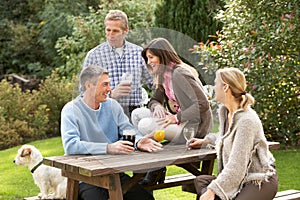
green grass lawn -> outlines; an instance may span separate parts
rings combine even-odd
[[[23,197],[33,196],[37,195],[39,191],[38,187],[34,183],[31,174],[27,167],[23,166],[16,166],[13,161],[20,146],[5,150],[0,151],[0,157],[2,158],[0,161],[0,200],[12,200],[23,199]],[[279,176],[279,191],[290,189],[295,189],[300,190],[300,149],[294,149],[292,150],[277,150],[273,152],[277,162],[276,163]],[[29,143],[35,146],[40,150],[44,157],[50,156],[63,155],[63,151],[60,137]],[[194,200],[197,195],[181,191],[181,187],[176,187],[172,188],[154,191],[155,200],[164,200],[168,199],[177,200]],[[183,169],[174,166],[170,166],[167,171],[167,175],[173,175],[185,172]],[[214,170],[216,172],[216,166]]]

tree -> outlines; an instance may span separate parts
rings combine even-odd
[[[186,1],[176,0],[164,0],[161,4],[157,6],[155,13],[155,26],[171,29],[186,34],[192,38],[197,41],[205,41],[208,39],[208,35],[215,34],[217,30],[221,30],[221,23],[217,21],[213,18],[215,12],[222,7],[221,0],[190,0]]]
[[[168,35],[167,38],[172,44],[178,53],[182,51],[185,46],[189,45],[193,39],[194,43],[189,46],[189,48],[201,41],[214,40],[214,38],[209,38],[209,35],[214,35],[217,31],[222,29],[222,23],[214,19],[214,16],[218,9],[222,9],[224,3],[220,0],[189,0],[185,1],[177,0],[163,0],[157,7],[155,11],[155,25],[169,30],[170,34],[163,34]],[[204,73],[203,65],[198,63],[198,57],[194,55],[189,53],[191,55],[185,55],[182,57],[184,61],[196,68],[199,73],[199,77],[204,85],[208,84],[212,84],[213,80],[213,75],[209,75]],[[175,33],[174,35],[174,30],[185,35],[191,39],[180,42],[185,37],[177,37],[181,34]],[[162,37],[159,34],[158,37]]]
[[[33,46],[32,42],[36,35],[35,25],[31,22],[38,21],[38,9],[35,8],[43,9],[42,1],[38,0],[34,2],[34,6],[30,6],[30,2],[26,1],[18,0],[8,0],[6,1],[0,1],[0,30],[1,28],[0,37],[0,70],[1,74],[12,73],[18,71],[24,71],[27,67],[26,65],[30,63],[37,63],[39,59],[34,59],[33,53],[34,54],[40,51],[40,46],[38,45]],[[41,58],[44,57],[40,55]]]
[[[83,15],[88,13],[88,7],[92,6],[96,7],[98,0],[89,1],[85,0],[67,1],[52,0],[48,1],[38,0],[34,0],[30,1],[26,0],[8,0],[0,2],[0,27],[2,31],[0,33],[0,60],[1,74],[17,73],[20,74],[33,74],[43,79],[47,75],[49,75],[54,68],[61,65],[62,63],[54,47],[58,38],[70,34],[71,30],[67,22],[66,18],[71,15]]]

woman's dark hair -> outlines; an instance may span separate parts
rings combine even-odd
[[[148,51],[159,58],[160,64],[160,69],[159,74],[155,74],[154,77],[155,75],[156,84],[159,89],[163,90],[163,88],[161,85],[163,79],[163,75],[166,70],[173,70],[168,67],[172,62],[174,66],[175,69],[177,66],[175,66],[182,63],[182,61],[171,44],[165,39],[163,38],[155,38],[147,44],[144,48],[142,52],[142,56],[146,63],[149,71],[152,71],[152,67],[148,64],[148,59],[146,55],[147,50]]]
[[[152,54],[158,57],[160,62],[160,68],[159,73],[154,75],[154,76],[156,80],[156,84],[159,89],[163,90],[162,84],[163,80],[163,76],[164,72],[168,70],[172,71],[176,68],[179,67],[183,67],[188,70],[196,77],[198,77],[198,72],[192,67],[184,63],[180,57],[178,55],[173,47],[169,42],[169,41],[164,38],[155,38],[147,44],[144,48],[142,52],[142,56],[145,61],[147,65],[148,70],[152,72],[152,68],[151,66],[147,64],[148,63],[148,59],[146,55],[147,51],[148,51]]]
[[[167,65],[171,62],[178,64],[182,63],[182,61],[171,44],[165,39],[163,38],[156,38],[149,42],[144,48],[142,52],[142,56],[147,64],[148,60],[146,53],[148,50],[156,56],[158,56],[162,65]]]

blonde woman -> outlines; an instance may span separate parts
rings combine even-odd
[[[219,69],[216,73],[215,85],[214,87],[216,100],[222,104],[219,114],[220,122],[219,134],[209,134],[203,139],[194,139],[187,145],[192,148],[198,148],[210,144],[216,145],[218,157],[218,169],[219,173],[217,177],[209,176],[200,176],[195,179],[195,187],[201,200],[212,200],[216,199],[229,200],[233,199],[238,200],[271,200],[276,194],[278,186],[278,179],[275,167],[275,161],[269,150],[261,122],[256,112],[250,107],[254,102],[254,98],[246,90],[246,82],[244,74],[238,68]]]

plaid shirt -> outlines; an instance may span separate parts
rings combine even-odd
[[[152,77],[147,70],[146,65],[141,55],[142,48],[136,45],[125,40],[125,43],[123,47],[123,55],[120,57],[115,48],[109,45],[109,43],[105,42],[101,44],[89,51],[85,59],[83,66],[98,65],[104,68],[109,72],[110,76],[111,83],[111,88],[114,89],[118,85],[121,80],[122,75],[127,72],[131,73],[133,76],[131,91],[129,96],[125,96],[116,100],[123,106],[136,106],[141,105],[142,97],[142,84],[146,84],[150,88],[152,88],[153,81]]]

